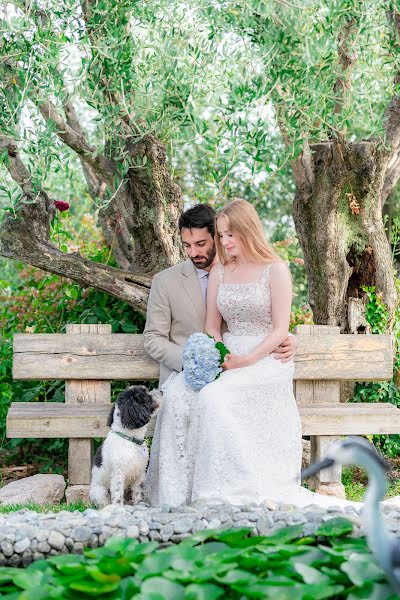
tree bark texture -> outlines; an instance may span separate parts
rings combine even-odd
[[[349,299],[364,297],[362,287],[374,285],[388,308],[391,319],[393,316],[397,297],[393,276],[391,253],[383,222],[382,207],[387,158],[376,143],[368,141],[339,143],[335,141],[313,144],[307,157],[308,168],[302,168],[301,158],[297,165],[297,191],[294,203],[294,216],[296,228],[304,253],[309,285],[310,303],[316,324],[339,325],[343,332],[349,331],[348,312]]]

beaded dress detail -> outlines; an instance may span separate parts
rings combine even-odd
[[[144,487],[145,498],[152,506],[188,504],[199,499],[235,504],[261,503],[269,499],[302,506],[313,504],[325,506],[355,503],[313,493],[300,486],[300,476],[302,452],[300,419],[293,391],[293,361],[283,363],[269,355],[250,366],[223,372],[218,379],[196,392],[185,384],[183,373],[173,373],[162,387],[163,399],[154,434],[148,472]],[[258,345],[272,330],[271,297],[269,283],[271,265],[266,265],[259,282],[242,284],[223,283],[224,269],[220,266],[217,300],[218,309],[229,327],[222,340],[233,354],[246,354]]]

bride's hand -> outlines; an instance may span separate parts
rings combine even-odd
[[[224,363],[221,365],[223,370],[226,370],[238,368],[242,368],[248,366],[250,364],[246,357],[247,356],[242,356],[231,354],[227,354],[225,357]]]

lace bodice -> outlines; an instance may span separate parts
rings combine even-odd
[[[224,320],[227,324],[229,333],[236,335],[252,335],[267,334],[271,331],[272,327],[271,297],[269,283],[269,277],[271,264],[268,264],[264,270],[259,281],[252,283],[223,283],[224,267],[219,264],[219,286],[217,296],[217,306]]]

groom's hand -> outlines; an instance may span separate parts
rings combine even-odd
[[[286,338],[278,347],[273,350],[274,358],[283,362],[287,362],[292,359],[297,350],[298,345],[296,337],[291,335]]]

